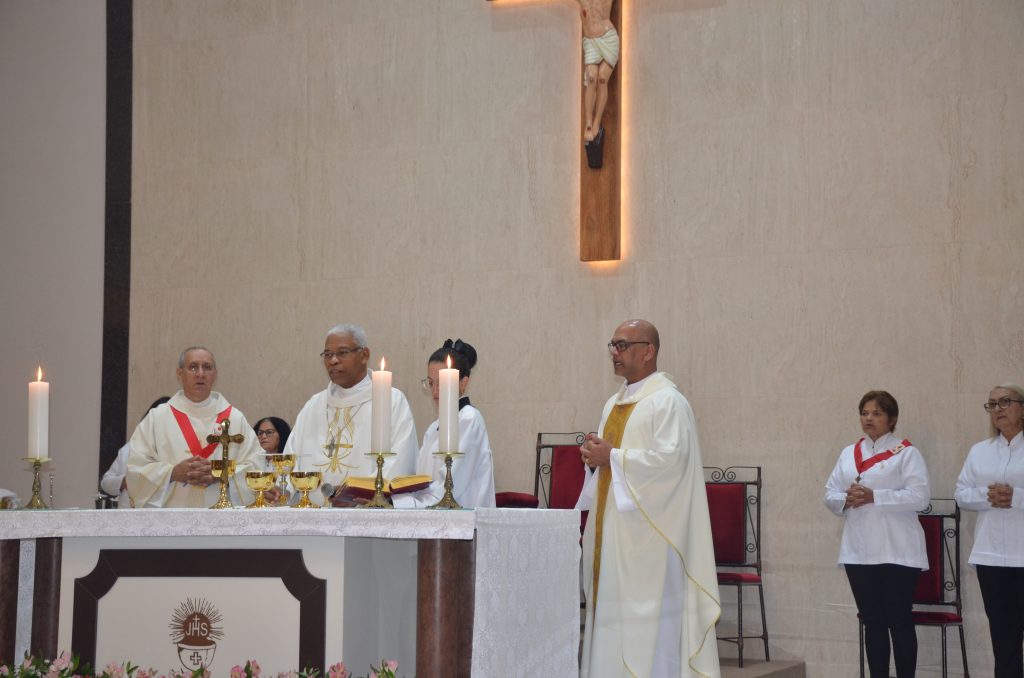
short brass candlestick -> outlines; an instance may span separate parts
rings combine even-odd
[[[32,465],[33,472],[32,495],[30,501],[26,504],[25,509],[46,509],[51,508],[42,500],[41,493],[41,467],[51,459],[44,457],[26,457],[22,459]]]
[[[453,493],[453,482],[451,470],[454,456],[463,456],[463,453],[455,452],[436,452],[434,456],[443,456],[445,460],[446,474],[444,484],[445,491],[441,501],[427,508],[434,509],[460,509],[464,508],[455,500]]]
[[[221,424],[221,431],[219,435],[211,434],[207,436],[207,443],[220,443],[222,447],[222,456],[220,460],[212,460],[211,465],[211,472],[216,478],[219,472],[221,487],[218,501],[210,509],[217,509],[232,508],[233,506],[229,496],[230,480],[235,471],[236,464],[233,460],[229,460],[229,443],[241,444],[244,440],[243,434],[230,435],[230,419],[225,419]]]
[[[367,503],[360,506],[364,508],[393,508],[392,502],[384,492],[383,466],[385,457],[395,456],[395,453],[382,451],[368,453],[369,456],[376,456],[376,462],[377,470],[375,482],[375,492],[373,498]]]

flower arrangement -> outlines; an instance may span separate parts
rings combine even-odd
[[[119,664],[112,662],[100,671],[93,671],[90,666],[82,664],[77,656],[65,651],[52,661],[27,655],[21,663],[11,664],[0,664],[0,677],[5,678],[212,678],[211,672],[204,668],[191,672],[180,670],[160,672],[154,669],[143,669],[129,662]],[[323,675],[318,669],[306,669],[263,676],[261,666],[254,660],[250,659],[243,664],[231,667],[230,678],[358,678],[341,662],[331,665]],[[396,678],[398,663],[394,660],[382,660],[378,666],[371,666],[367,678]]]

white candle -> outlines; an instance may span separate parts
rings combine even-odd
[[[459,370],[451,368],[451,360],[450,355],[447,360],[448,368],[439,370],[439,452],[458,452],[459,438],[458,418],[459,382]]]
[[[391,440],[391,395],[392,373],[385,370],[385,362],[382,357],[380,370],[372,372],[371,376],[372,384],[371,452],[390,452]]]
[[[48,457],[49,389],[49,383],[42,381],[41,365],[37,371],[37,381],[28,383],[29,393],[28,416],[28,457],[43,458]]]

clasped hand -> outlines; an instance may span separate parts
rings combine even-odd
[[[856,508],[873,503],[873,490],[870,488],[855,482],[850,485],[847,491],[846,508]]]
[[[1010,485],[1002,483],[994,483],[988,486],[988,490],[987,499],[993,508],[1011,508],[1013,496],[1013,489]]]
[[[583,463],[593,468],[608,465],[610,461],[611,452],[612,448],[611,444],[594,434],[587,434],[585,442],[580,446],[581,458]]]
[[[179,482],[191,485],[206,487],[214,482],[214,478],[211,471],[211,465],[209,461],[200,457],[193,456],[173,466],[171,477],[172,482]]]

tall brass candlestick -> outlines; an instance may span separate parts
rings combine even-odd
[[[51,459],[44,457],[26,457],[22,459],[32,465],[33,472],[32,495],[30,500],[24,508],[29,509],[45,509],[50,508],[43,500],[41,496],[41,467]]]
[[[233,508],[229,495],[230,479],[235,469],[235,463],[229,459],[229,443],[241,444],[244,440],[243,434],[230,435],[230,420],[226,419],[220,423],[222,427],[220,435],[211,434],[207,436],[207,443],[220,443],[222,447],[222,455],[221,460],[216,460],[211,463],[211,471],[216,476],[218,471],[216,461],[220,462],[219,467],[221,487],[218,501],[209,508],[214,509]]]
[[[463,456],[463,453],[455,452],[436,452],[434,456],[443,456],[445,460],[446,474],[444,484],[445,491],[441,501],[427,508],[434,509],[460,509],[464,508],[455,500],[453,493],[452,465],[454,456]]]
[[[383,490],[384,489],[383,466],[385,457],[395,456],[394,452],[370,452],[369,455],[376,457],[376,462],[377,470],[375,482],[375,492],[373,498],[366,504],[360,506],[364,508],[393,508],[393,504]]]

